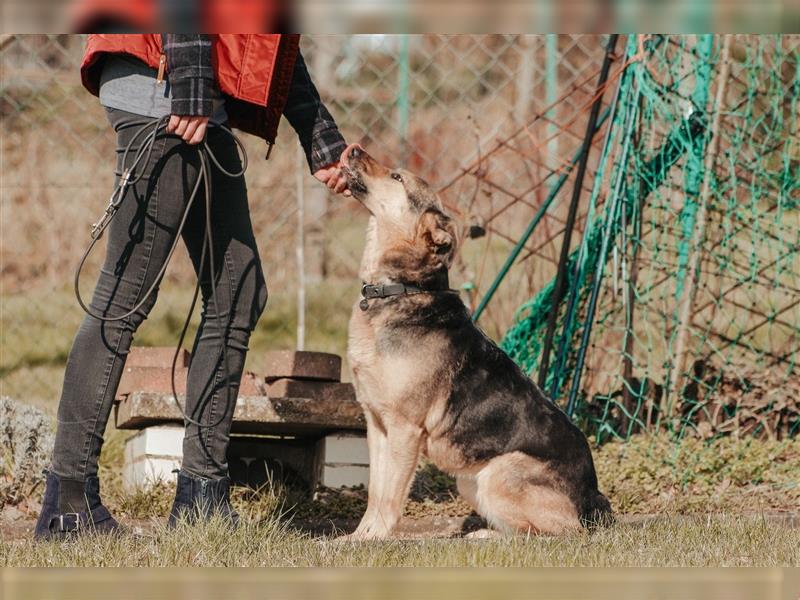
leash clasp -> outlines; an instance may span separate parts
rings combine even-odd
[[[119,184],[112,194],[104,213],[98,221],[91,226],[91,237],[95,240],[99,239],[108,224],[114,216],[120,205],[126,188],[129,184],[131,172],[127,168],[122,175]]]

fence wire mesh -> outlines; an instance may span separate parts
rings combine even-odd
[[[576,296],[568,319],[567,300],[561,303],[547,385],[564,407],[576,381],[575,417],[593,434],[622,437],[662,424],[673,410],[703,434],[752,428],[725,406],[797,389],[793,359],[800,316],[797,302],[797,212],[789,198],[796,198],[798,37],[735,37],[724,105],[716,107],[722,38],[712,36],[709,57],[699,55],[700,37],[621,38],[602,94],[598,127],[590,145],[570,250],[582,253],[580,276],[567,278]],[[362,143],[379,160],[407,168],[431,182],[463,226],[465,241],[451,277],[469,306],[480,311],[480,325],[536,377],[543,322],[552,307],[541,299],[556,275],[576,173],[575,158],[582,146],[608,36],[448,35],[304,36],[301,46],[316,83],[348,141]],[[53,409],[71,339],[82,317],[69,289],[73,269],[113,183],[113,137],[98,102],[81,88],[77,75],[84,42],[80,36],[12,36],[0,38],[2,133],[2,231],[0,267],[3,306],[0,369],[2,392]],[[256,369],[261,349],[301,347],[344,353],[349,310],[358,293],[357,271],[367,216],[356,202],[331,196],[311,179],[290,127],[284,123],[269,162],[260,160],[265,148],[255,139],[245,139],[252,163],[246,175],[253,220],[270,290],[269,307],[252,338],[248,366]],[[169,270],[155,309],[136,337],[136,344],[173,344],[190,300],[192,272],[187,256],[180,255]],[[632,183],[684,121],[704,63],[707,67],[707,106],[692,106],[704,122],[702,148],[683,138],[682,154],[640,200],[633,201]],[[693,239],[685,199],[701,192],[711,120],[721,114],[719,154],[712,168],[712,193],[696,202],[705,214],[705,236]],[[594,274],[605,265],[582,377],[574,377]],[[753,418],[781,421],[758,431],[795,432],[790,419],[777,398]],[[691,317],[680,338],[679,287],[683,280],[691,291]],[[682,361],[689,374],[675,395],[675,346],[683,339]],[[605,216],[615,197],[610,182],[623,180],[626,192],[612,219]],[[632,128],[629,149],[621,156],[625,127]],[[694,260],[701,274],[695,282],[686,275]],[[606,255],[592,250],[605,237],[609,239]],[[690,195],[688,179],[700,177],[701,187]],[[635,119],[630,113],[631,93],[638,97]],[[782,171],[784,188],[777,187],[772,172]],[[100,251],[88,268],[99,268]]]

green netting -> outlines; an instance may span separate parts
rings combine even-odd
[[[642,56],[636,36],[629,38],[625,56],[633,59],[622,75],[594,179],[583,237],[574,246],[566,266],[567,294],[557,307],[553,306],[554,280],[521,306],[501,345],[529,374],[537,373],[549,312],[559,311],[545,389],[597,439],[624,438],[639,430],[663,428],[682,436],[690,431],[707,437],[728,433],[763,436],[793,436],[800,428],[800,377],[796,364],[800,340],[800,147],[798,140],[798,98],[800,94],[800,41],[797,36],[661,36],[647,39]]]

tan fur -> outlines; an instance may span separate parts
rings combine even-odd
[[[493,459],[475,475],[475,508],[494,527],[503,531],[555,535],[579,530],[581,525],[573,503],[564,493],[559,491],[545,465],[533,458],[520,452],[513,452]]]

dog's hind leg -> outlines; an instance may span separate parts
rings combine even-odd
[[[503,531],[527,534],[546,534],[555,535],[580,530],[581,526],[576,508],[568,496],[556,488],[544,463],[519,451],[494,458],[476,476],[476,494],[478,512],[495,528]]]
[[[456,475],[456,481],[457,489],[460,495],[476,512],[480,513],[477,498],[477,482],[474,476]]]

